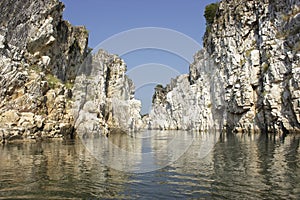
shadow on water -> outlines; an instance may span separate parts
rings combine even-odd
[[[221,135],[220,138],[212,137],[213,133],[201,133],[160,131],[134,135],[121,134],[111,135],[108,139],[109,149],[98,140],[94,140],[91,146],[93,151],[84,145],[84,141],[76,140],[52,141],[48,143],[37,143],[9,144],[1,146],[0,153],[0,199],[66,199],[70,198],[77,199],[103,198],[108,199],[133,199],[137,198],[150,199],[174,198],[233,199],[300,199],[300,172],[299,168],[300,154],[299,145],[300,135],[288,135],[283,141],[275,137],[263,137],[256,135],[239,134],[235,135]],[[158,169],[145,173],[131,173],[135,170],[116,170],[114,166],[108,166],[120,158],[119,151],[115,151],[112,145],[119,147],[128,153],[121,154],[121,161],[127,160],[126,167],[154,167]],[[180,146],[185,144],[173,139],[178,137],[182,140],[192,140],[191,144],[177,159],[165,166],[166,162],[172,160],[177,152],[172,148],[167,148],[168,144],[180,150]],[[150,160],[143,160],[146,153],[152,153]],[[131,156],[132,152],[138,153],[139,157]],[[95,156],[95,152],[101,152]],[[111,159],[110,164],[106,161]]]

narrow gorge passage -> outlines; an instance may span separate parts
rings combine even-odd
[[[244,132],[248,133],[265,132],[284,134],[298,132],[300,127],[299,81],[299,39],[300,15],[299,0],[230,1],[226,0],[208,6],[214,13],[207,22],[207,28],[203,40],[203,49],[191,41],[186,47],[179,36],[175,39],[171,37],[173,43],[162,43],[169,40],[162,39],[155,43],[150,39],[143,48],[149,48],[155,44],[155,48],[166,49],[165,45],[179,44],[183,48],[175,48],[175,54],[182,55],[190,63],[189,72],[171,80],[165,87],[157,86],[154,95],[152,108],[147,118],[141,119],[141,102],[134,98],[134,84],[126,75],[126,64],[120,57],[101,50],[89,56],[91,50],[88,46],[88,32],[84,26],[72,26],[69,22],[62,19],[64,7],[62,3],[56,0],[18,2],[14,4],[11,0],[5,0],[1,2],[0,35],[0,88],[0,129],[2,141],[16,138],[25,139],[48,138],[58,138],[73,135],[77,132],[108,132],[115,129],[138,131],[145,128],[164,130],[186,130],[203,131],[211,129],[221,129],[230,132]],[[134,29],[150,36],[169,38],[170,29],[149,27]],[[125,49],[132,48],[130,41]],[[131,39],[138,41],[135,36]]]
[[[76,0],[0,0],[0,199],[254,199],[300,199],[300,0],[153,0],[149,1],[133,0],[94,0],[88,1]],[[144,110],[143,92],[148,94],[148,109]]]

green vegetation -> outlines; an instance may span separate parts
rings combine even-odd
[[[253,48],[249,48],[251,49],[246,50],[245,55],[248,59],[251,55],[251,52],[255,49]]]
[[[262,64],[263,71],[264,73],[268,71],[269,67],[269,64],[267,63],[263,63],[263,66]]]
[[[41,68],[37,65],[31,65],[27,68],[31,71],[35,71],[33,72],[40,73],[41,72]]]
[[[267,94],[267,92],[265,91],[263,91],[262,95],[264,98]]]
[[[60,85],[64,85],[66,89],[72,89],[74,86],[74,82],[72,81],[68,81],[65,83],[64,83],[58,78],[54,75],[50,74],[47,74],[45,78],[48,83],[50,88],[53,89],[54,89],[60,86]]]
[[[50,88],[53,89],[57,87],[58,85],[62,84],[61,80],[60,80],[55,76],[51,74],[47,74],[46,77],[46,79],[48,83]]]
[[[213,24],[214,20],[215,17],[219,6],[219,3],[214,3],[207,5],[205,8],[204,16],[206,20],[206,24],[208,28],[209,27]]]
[[[163,86],[161,84],[157,84],[159,85],[156,85],[155,89],[157,90],[158,89],[163,89]]]
[[[85,34],[89,34],[89,30],[88,29],[87,30],[85,26],[84,32]]]
[[[219,3],[217,2],[215,3],[210,4],[205,7],[204,16],[206,20],[206,31],[203,38],[204,42],[204,46],[205,46],[207,37],[211,31],[212,25],[214,22],[215,18],[219,5]]]
[[[241,59],[240,61],[240,65],[241,67],[246,63],[246,59]]]
[[[68,89],[72,89],[74,87],[74,83],[69,81],[65,83],[65,87]]]

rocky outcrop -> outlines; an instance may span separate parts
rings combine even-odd
[[[32,65],[37,65],[44,72],[53,74],[59,79],[65,82],[65,81],[74,79],[76,74],[76,65],[81,62],[86,55],[86,51],[88,36],[87,30],[83,27],[74,27],[69,22],[62,20],[62,16],[64,5],[57,0],[34,1],[30,0],[25,2],[8,0],[5,0],[0,2],[0,13],[1,11],[0,26],[1,54],[7,58],[16,61],[23,61],[27,64]]]
[[[65,6],[57,0],[33,1],[35,0],[21,1],[4,0],[0,2],[0,10],[1,14],[0,21],[0,97],[0,140],[7,141],[15,139],[50,137],[61,137],[64,135],[70,135],[73,131],[73,117],[70,112],[72,95],[71,86],[76,74],[76,66],[82,63],[87,54],[87,45],[88,35],[85,27],[73,27],[66,21],[62,20],[62,12]]]
[[[142,124],[140,112],[141,106],[141,102],[135,99],[134,98],[134,86],[132,81],[125,75],[126,71],[126,65],[122,59],[115,55],[109,54],[103,50],[99,50],[95,55],[90,55],[83,64],[79,70],[79,73],[75,81],[74,94],[74,105],[73,110],[75,118],[75,127],[80,135],[94,133],[98,134],[100,132],[106,134],[113,130],[124,131],[136,131],[142,128]]]
[[[95,55],[88,55],[87,43],[88,33],[84,27],[72,27],[69,22],[62,20],[64,5],[57,0],[36,1],[30,0],[25,2],[5,0],[0,2],[0,10],[1,14],[0,23],[0,99],[0,137],[1,141],[16,139],[70,136],[75,133],[77,127],[77,133],[97,131],[107,133],[109,129],[135,130],[141,126],[140,111],[140,102],[134,99],[134,86],[125,74],[127,65],[120,58],[102,51]]]
[[[153,106],[149,119],[149,128],[156,129],[186,129],[203,130],[213,128],[221,129],[225,128],[229,131],[235,131],[254,132],[258,131],[269,132],[295,132],[300,130],[300,93],[299,88],[300,62],[300,43],[299,39],[300,31],[300,0],[253,0],[249,1],[241,0],[222,0],[210,31],[204,39],[204,49],[195,54],[194,61],[190,66],[190,74],[179,77],[164,89],[163,93],[156,89]]]
[[[153,99],[153,107],[150,113],[148,125],[150,129],[193,130],[207,130],[214,127],[221,128],[223,123],[224,99],[223,100],[224,91],[222,87],[222,78],[217,74],[211,74],[213,69],[217,70],[212,59],[211,60],[209,54],[203,50],[194,56],[197,60],[197,65],[201,66],[201,71],[199,71],[195,74],[196,78],[195,80],[192,76],[194,75],[182,75],[172,80],[170,84],[165,87],[156,87]]]
[[[117,129],[136,131],[141,125],[140,113],[141,102],[134,99],[134,85],[125,74],[126,66],[123,60],[116,56],[100,50],[96,55],[89,54],[87,46],[88,38],[88,31],[83,27],[74,27],[69,22],[62,20],[63,4],[57,0],[33,1],[35,0],[22,1],[2,0],[0,4],[0,100],[0,141],[5,141],[28,138],[48,138],[70,136],[76,133],[90,133],[94,131],[106,133],[110,130]]]
[[[153,108],[145,124],[152,129],[173,129],[196,130],[221,129],[225,128],[229,131],[239,131],[252,132],[259,131],[286,132],[300,131],[300,90],[299,86],[300,68],[300,44],[299,40],[300,14],[299,0],[250,0],[222,0],[214,21],[204,39],[205,48],[196,53],[188,75],[182,75],[173,80],[165,87],[157,86],[153,100]],[[102,50],[94,55],[89,55],[87,46],[88,34],[84,27],[74,27],[62,19],[63,4],[56,0],[35,1],[31,0],[23,1],[1,0],[0,8],[0,141],[28,138],[59,137],[76,133],[107,133],[112,130],[135,131],[144,126],[139,113],[141,105],[140,101],[134,99],[134,84],[125,74],[126,66],[123,60]]]

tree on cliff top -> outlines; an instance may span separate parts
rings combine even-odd
[[[211,30],[211,27],[214,22],[215,17],[219,6],[219,2],[214,3],[210,4],[205,7],[204,16],[206,20],[206,31],[203,38],[203,42],[204,46],[206,46],[208,41],[207,40],[208,37]]]
[[[206,24],[207,26],[211,26],[213,24],[216,13],[219,6],[219,3],[214,3],[207,5],[205,8],[204,16],[206,20]]]

